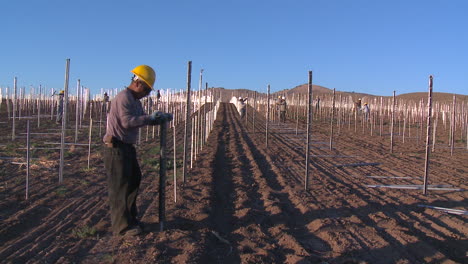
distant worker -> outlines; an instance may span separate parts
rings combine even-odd
[[[364,103],[363,111],[365,119],[365,121],[368,121],[369,116],[370,112],[370,109],[367,103]]]
[[[157,90],[157,97],[156,95],[157,100],[157,104],[161,103],[160,102],[161,97],[160,90]]]
[[[243,98],[242,97],[238,97],[238,110],[241,118],[244,118],[245,117],[246,109],[246,105],[245,101],[246,102],[248,98],[247,97]]]
[[[279,113],[280,118],[280,122],[285,123],[286,121],[286,116],[287,104],[284,96],[279,96],[278,99],[277,105]]]
[[[317,97],[316,106],[316,111],[319,111],[320,107],[320,97]]]
[[[56,123],[61,123],[62,119],[63,111],[63,104],[64,94],[64,90],[62,90],[58,93],[60,94],[53,94],[53,96],[57,96],[56,102],[57,100],[56,117]]]
[[[147,125],[158,125],[172,120],[172,114],[160,112],[155,112],[150,115],[146,115],[143,110],[140,100],[149,95],[152,90],[156,77],[155,71],[150,66],[144,65],[139,65],[131,71],[134,74],[128,87],[117,94],[113,100],[112,107],[109,113],[108,117],[106,134],[103,139],[105,146],[103,158],[107,175],[109,202],[110,206],[111,226],[114,235],[132,236],[139,235],[142,231],[143,226],[137,218],[137,207],[136,203],[141,179],[141,172],[134,145],[137,141],[138,131],[140,127]]]
[[[353,107],[354,112],[360,112],[361,110],[362,102],[360,97],[358,100],[358,102],[357,100],[354,104],[354,109]]]
[[[110,104],[109,97],[106,91],[103,96],[103,111],[104,113],[108,113],[110,110]]]

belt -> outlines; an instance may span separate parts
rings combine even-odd
[[[113,138],[112,142],[105,142],[105,146],[109,148],[115,148],[120,146],[133,147],[133,144],[129,143],[125,143],[121,141],[114,138]]]

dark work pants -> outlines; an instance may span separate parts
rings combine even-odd
[[[240,111],[240,117],[243,118],[244,118],[246,111],[246,109],[245,108],[241,108]]]
[[[286,111],[280,111],[280,122],[286,122]]]
[[[135,148],[131,145],[127,144],[116,144],[113,148],[105,147],[104,152],[104,162],[107,173],[108,190],[112,228],[113,234],[118,234],[126,228],[137,224],[137,212],[136,201],[141,179],[141,171],[136,156]]]

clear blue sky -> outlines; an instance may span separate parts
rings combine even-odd
[[[391,95],[394,89],[399,94],[411,92],[427,91],[428,75],[434,74],[434,91],[464,94],[468,94],[468,0],[285,0],[174,0],[156,1],[84,0],[69,1],[59,0],[4,0],[0,5],[1,14],[0,41],[0,87],[13,86],[13,77],[17,75],[20,88],[41,85],[51,88],[63,89],[66,57],[71,59],[70,88],[75,91],[77,79],[94,94],[103,89],[118,88],[128,85],[131,77],[130,69],[140,64],[152,65],[157,73],[156,89],[186,88],[187,61],[193,61],[192,88],[198,88],[200,69],[204,69],[204,79],[209,85],[231,89],[242,88],[264,92],[269,83],[274,92],[307,83],[309,70],[313,70],[313,83],[338,90],[361,92],[379,95]]]

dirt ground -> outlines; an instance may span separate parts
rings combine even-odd
[[[90,169],[87,168],[87,147],[76,147],[65,154],[64,184],[58,184],[58,150],[32,156],[29,199],[25,201],[24,190],[26,170],[24,165],[11,163],[10,159],[1,159],[0,212],[0,262],[9,263],[400,263],[468,263],[468,215],[454,215],[419,205],[426,205],[467,210],[468,152],[461,142],[452,157],[446,145],[440,145],[431,156],[429,184],[436,187],[464,189],[460,191],[430,189],[425,196],[420,189],[371,188],[367,185],[419,185],[423,184],[425,147],[422,141],[407,139],[403,145],[401,137],[395,137],[394,153],[389,152],[390,137],[369,136],[369,128],[360,127],[356,133],[345,125],[336,132],[333,148],[329,150],[329,123],[314,120],[309,169],[308,188],[304,189],[306,132],[302,124],[296,129],[296,122],[290,121],[283,124],[273,123],[269,125],[270,135],[266,149],[264,117],[257,112],[254,131],[249,110],[247,120],[241,120],[233,104],[222,103],[212,133],[189,173],[185,184],[178,175],[177,200],[175,204],[172,170],[168,171],[166,189],[166,219],[164,231],[160,231],[158,216],[158,171],[148,159],[158,159],[153,150],[158,143],[154,139],[137,146],[144,176],[138,201],[139,214],[146,230],[141,236],[128,238],[111,236],[106,177],[98,146],[93,147]],[[11,125],[2,122],[0,156],[22,156],[25,150],[15,150],[11,142]],[[45,120],[41,132],[57,126],[53,122]],[[18,123],[17,134],[26,132],[24,120]],[[33,142],[47,142],[49,136],[39,135]],[[25,138],[18,138],[15,144],[24,147]],[[80,141],[86,141],[87,135],[86,131],[80,133]],[[176,142],[183,142],[180,132]],[[445,143],[441,136],[437,143]],[[67,142],[74,141],[71,135]]]

